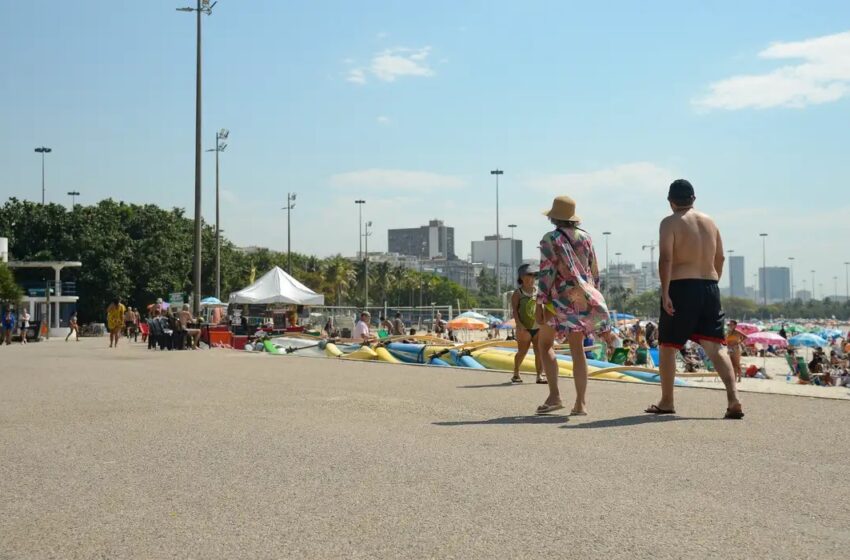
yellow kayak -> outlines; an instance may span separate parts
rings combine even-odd
[[[378,359],[378,354],[371,348],[367,346],[363,346],[353,352],[340,356],[341,359],[354,360],[365,361],[374,360]]]
[[[343,355],[343,352],[333,343],[327,343],[325,348],[325,352],[328,357],[339,357]]]
[[[378,360],[381,361],[391,363],[401,363],[401,361],[394,357],[386,348],[382,347],[377,347],[374,351]]]
[[[509,351],[489,349],[478,351],[473,351],[472,355],[476,360],[489,369],[508,371],[513,371],[515,353]],[[598,375],[594,373],[602,368],[589,366],[588,371],[590,377],[640,383],[641,381],[633,377],[617,372],[604,372]],[[532,373],[536,372],[534,357],[527,355],[521,364],[519,368],[521,372]],[[568,377],[572,377],[572,363],[567,361],[558,360],[560,376]]]

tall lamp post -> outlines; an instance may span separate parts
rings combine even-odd
[[[355,200],[355,202],[358,206],[359,219],[358,234],[359,245],[358,254],[358,258],[362,258],[363,247],[362,242],[362,230],[363,232],[362,223],[362,206],[367,201],[360,199]]]
[[[75,204],[75,197],[80,196],[80,192],[78,191],[70,191],[66,193],[68,194],[67,195],[71,196],[72,200],[72,209],[74,208]]]
[[[221,141],[228,139],[229,134],[229,130],[225,129],[220,129],[216,134],[216,139],[215,148],[206,150],[209,152],[215,152],[215,168],[216,174],[215,183],[215,245],[216,249],[215,266],[215,297],[220,300],[221,294],[220,243],[220,193],[219,180],[220,176],[219,163],[219,154],[226,149],[227,144]]]
[[[45,203],[45,154],[52,152],[52,148],[42,146],[40,147],[36,147],[34,151],[41,154],[42,166],[42,200],[41,202],[43,206]]]
[[[281,209],[287,210],[287,271],[290,275],[292,274],[291,255],[291,210],[295,208],[296,193],[287,193],[287,205]]]
[[[501,299],[501,295],[500,244],[499,209],[499,178],[504,172],[499,169],[490,170],[490,174],[495,176],[496,180],[496,280],[497,296]]]
[[[365,223],[364,236],[365,243],[364,266],[364,296],[365,306],[368,307],[369,303],[369,269],[368,238],[372,233],[368,230],[372,225],[372,221],[368,221]]]
[[[515,224],[509,224],[508,226],[511,231],[511,270],[513,275],[516,270],[516,266],[514,257],[515,249],[514,244],[514,240],[515,228],[518,226]]]
[[[794,280],[794,271],[793,264],[794,266],[795,257],[788,257],[789,263],[790,263],[789,268],[790,277],[791,301],[795,300],[796,298]]]
[[[763,298],[763,302],[766,307],[767,305],[768,283],[768,272],[766,266],[766,239],[768,235],[767,233],[761,233],[759,234],[763,241],[763,283],[762,281],[764,291]]]
[[[195,182],[194,237],[193,274],[193,312],[198,313],[200,309],[201,287],[201,267],[202,233],[201,223],[202,217],[201,207],[202,201],[201,172],[201,158],[202,150],[201,143],[202,121],[202,33],[201,18],[202,14],[210,15],[217,2],[210,4],[209,0],[198,0],[195,8],[189,7],[177,8],[177,11],[186,12],[196,12],[197,17],[196,46],[196,95],[195,150]]]
[[[731,261],[728,268],[729,272],[729,297],[735,297],[734,288],[734,274],[731,265]],[[730,261],[735,250],[731,249],[727,250],[728,255],[729,253]]]
[[[609,238],[612,232],[608,231],[604,231],[603,234],[605,238],[605,249],[606,263],[605,268],[606,272],[605,277],[605,291],[607,292],[606,296],[610,294],[610,274],[609,251]]]

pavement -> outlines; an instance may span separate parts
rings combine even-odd
[[[532,383],[512,387],[503,373],[263,355],[217,349],[174,352],[149,351],[139,343],[108,349],[106,339],[83,339],[80,343],[56,341],[0,349],[0,559],[83,558],[531,558],[847,558],[850,545],[850,402],[761,394],[744,394],[747,417],[742,421],[719,420],[726,406],[722,391],[677,388],[677,417],[651,417],[640,412],[658,397],[658,386],[593,381],[589,388],[589,417],[531,416],[546,390]],[[571,382],[561,379],[567,397],[572,394]]]

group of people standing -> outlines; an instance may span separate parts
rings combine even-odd
[[[541,263],[538,271],[529,265],[518,269],[519,285],[512,299],[519,349],[516,358],[519,365],[531,345],[543,368],[536,381],[549,384],[549,396],[537,409],[537,414],[546,414],[565,408],[558,385],[559,367],[554,348],[556,342],[567,340],[570,349],[576,393],[571,415],[587,415],[586,397],[588,369],[584,346],[585,338],[596,335],[604,340],[610,340],[612,327],[606,301],[600,290],[598,265],[590,234],[581,228],[575,201],[566,195],[554,199],[552,207],[544,213],[555,227],[540,240]],[[658,332],[660,355],[661,399],[643,412],[658,415],[675,414],[674,389],[677,354],[690,339],[699,343],[715,366],[727,390],[727,407],[723,418],[740,420],[744,415],[738,396],[733,367],[725,347],[725,316],[722,310],[718,284],[725,260],[721,235],[711,217],[694,209],[695,191],[690,182],[680,178],[670,185],[667,197],[672,213],[661,222],[659,269],[661,284],[661,305]]]
[[[30,326],[31,317],[26,307],[18,317],[12,308],[8,307],[3,313],[2,318],[2,339],[0,339],[0,345],[4,344],[11,345],[12,335],[16,327],[20,329],[21,344],[27,344],[27,333]]]

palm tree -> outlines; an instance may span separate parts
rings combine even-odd
[[[356,273],[349,261],[338,255],[330,259],[326,262],[325,275],[325,279],[332,291],[336,296],[337,306],[340,306],[343,297],[348,295],[348,291],[356,279]]]
[[[380,301],[382,303],[387,301],[387,294],[392,288],[394,278],[392,274],[392,268],[389,262],[379,262],[374,267],[374,274],[373,272],[374,281],[373,285],[380,295]]]

